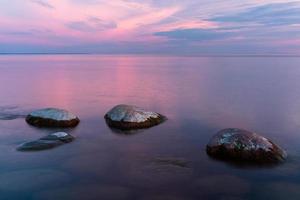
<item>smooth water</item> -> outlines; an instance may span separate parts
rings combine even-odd
[[[0,56],[0,199],[10,200],[37,199],[75,200],[80,199],[123,200],[136,199],[140,200],[253,199],[300,199],[300,58],[292,57],[179,57],[72,55],[35,55],[17,56]],[[271,139],[288,151],[289,157],[285,163],[274,167],[239,166],[211,159],[206,155],[205,147],[211,136],[221,129],[235,127],[257,132]],[[169,120],[158,126],[129,134],[107,128],[103,116],[111,108],[120,103],[136,105],[166,115]],[[45,129],[32,127],[25,123],[24,116],[31,110],[45,107],[55,107],[67,109],[80,116],[81,122],[75,129]],[[74,142],[50,150],[34,152],[19,152],[15,150],[18,145],[26,141],[34,140],[54,131],[66,131],[77,138]]]

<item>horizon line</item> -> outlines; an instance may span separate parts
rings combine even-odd
[[[87,53],[81,52],[83,53],[0,53],[0,56],[7,55],[104,55],[109,56],[107,55],[114,56],[126,55],[143,56],[161,56],[159,57],[168,56],[173,56],[192,57],[300,57],[300,54],[166,54],[168,53],[162,54],[154,54],[148,53],[150,54],[144,53]]]

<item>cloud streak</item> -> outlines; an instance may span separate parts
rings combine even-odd
[[[266,25],[283,25],[300,24],[300,4],[295,2],[293,3],[286,3],[268,4],[251,8],[248,9],[240,13],[237,13],[233,15],[222,16],[210,19],[210,20],[220,22],[224,22],[247,23],[258,23]]]
[[[52,9],[56,8],[55,7],[51,5],[48,1],[44,0],[32,0],[30,1],[36,4],[45,8]]]
[[[111,21],[105,21],[97,17],[89,17],[87,20],[83,21],[75,21],[69,22],[65,25],[69,28],[77,31],[88,32],[94,32],[105,31],[105,30],[117,28],[117,24],[115,22]]]
[[[231,37],[234,35],[234,32],[221,32],[217,29],[176,29],[178,30],[174,30],[165,32],[159,32],[155,33],[155,35],[160,36],[167,37],[171,39],[175,39],[191,41],[204,41],[219,40]]]

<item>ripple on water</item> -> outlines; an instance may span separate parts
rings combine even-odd
[[[27,113],[27,112],[21,109],[17,106],[0,106],[0,120],[13,120],[19,118],[25,118]]]

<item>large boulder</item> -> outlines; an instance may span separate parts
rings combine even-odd
[[[26,151],[43,150],[53,148],[60,145],[67,143],[68,143],[74,140],[74,137],[67,133],[63,132],[55,132],[57,133],[53,133],[34,141],[24,143],[20,145],[17,149],[17,150],[22,151]]]
[[[71,113],[67,111],[62,109],[52,108],[44,108],[46,109],[42,109],[31,112],[26,118],[27,123],[28,123],[35,126],[44,127],[75,127],[80,121],[78,117]]]
[[[225,129],[220,131],[212,138],[208,144],[206,149],[208,154],[213,157],[221,159],[225,159],[245,162],[258,163],[273,163],[280,162],[285,160],[287,156],[286,152],[281,148],[268,139],[255,133],[240,129],[231,128],[229,129]]]
[[[135,106],[127,105],[117,105],[108,112],[105,116],[106,121],[109,126],[112,127],[124,130],[136,129],[147,128],[157,125],[163,122],[167,118],[162,115],[158,113],[144,110],[144,109]]]

